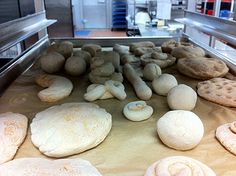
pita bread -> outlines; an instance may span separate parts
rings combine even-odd
[[[0,166],[0,175],[3,176],[102,176],[97,169],[93,166],[88,161],[81,159],[78,158],[74,159],[66,159],[50,160],[42,158],[21,158],[6,163],[1,165]]]
[[[31,139],[34,145],[39,148],[42,153],[48,156],[55,157],[62,157],[80,153],[87,150],[97,146],[99,144],[105,139],[111,129],[112,123],[112,119],[111,115],[97,105],[90,103],[65,103],[65,104],[53,106],[41,112],[37,113],[30,126],[32,135],[31,134]]]
[[[27,131],[28,118],[24,116],[25,115],[9,112],[1,114],[0,115],[0,163],[1,164],[12,159],[15,155],[18,149],[18,148],[23,142],[25,138]],[[1,176],[1,171],[0,174]]]
[[[177,66],[180,73],[181,73],[187,76],[198,79],[205,80],[217,77],[223,77],[229,70],[225,63],[219,59],[202,57],[197,57],[195,58],[185,58],[178,60]]]

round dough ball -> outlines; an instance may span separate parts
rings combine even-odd
[[[157,77],[161,75],[162,73],[161,69],[158,65],[153,63],[150,63],[148,64],[144,67],[143,74],[144,79],[151,81],[153,81],[155,77]]]
[[[53,106],[41,112],[37,113],[30,126],[31,130],[31,139],[34,145],[39,148],[40,152],[48,156],[53,157],[63,157],[79,153],[95,147],[101,143],[106,137],[111,129],[112,125],[112,118],[111,114],[107,113],[105,109],[100,108],[98,105],[90,103],[65,103],[65,104]]]
[[[175,111],[170,111],[165,114],[158,120],[157,125],[157,131],[160,138],[163,143],[171,148],[178,150],[189,150],[197,146],[200,142],[203,136],[204,132],[204,128],[203,124],[200,119],[197,115],[190,111],[178,110],[173,110]]]
[[[186,85],[182,84],[179,85],[173,88],[168,92],[167,99],[168,104],[170,108],[170,109],[177,110],[187,110],[191,111],[195,107],[197,100],[197,93],[190,87]]]
[[[66,58],[70,57],[72,55],[73,51],[73,43],[69,41],[65,41],[61,42],[58,46],[57,51],[61,54]]]
[[[65,65],[65,69],[67,73],[73,76],[78,76],[82,74],[86,71],[86,62],[83,58],[76,56],[71,56],[73,57],[69,57],[66,61]]]
[[[163,74],[157,78],[154,79],[152,83],[153,88],[156,93],[160,95],[167,96],[168,92],[174,87],[178,85],[178,83],[176,79],[173,75],[167,74]]]
[[[77,56],[83,58],[86,62],[87,65],[89,65],[91,61],[92,58],[91,57],[90,53],[87,52],[82,50],[77,50],[79,51],[74,51],[73,54],[73,56]]]
[[[135,102],[131,102],[126,105],[123,110],[123,114],[124,114],[126,118],[132,121],[142,121],[147,119],[150,118],[153,113],[153,109],[152,107],[147,105],[145,101],[133,101]]]
[[[40,57],[40,61],[41,67],[45,72],[50,73],[54,73],[59,71],[63,68],[65,60],[65,58],[60,54],[56,52],[49,52],[51,53],[47,53],[47,54]]]

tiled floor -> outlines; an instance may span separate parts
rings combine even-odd
[[[86,35],[75,35],[75,38],[79,38],[83,37],[81,38],[94,37],[126,37],[126,32],[124,31],[111,31],[111,29],[90,29],[90,32]],[[86,30],[87,32],[87,29]]]

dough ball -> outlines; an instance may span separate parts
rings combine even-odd
[[[60,54],[56,52],[49,52],[51,53],[47,53],[47,54],[40,57],[40,61],[41,67],[45,72],[50,73],[54,73],[59,71],[63,68],[65,60],[65,58]]]
[[[153,113],[153,109],[152,107],[147,105],[145,101],[133,101],[135,102],[131,102],[126,105],[123,110],[123,114],[124,114],[126,118],[132,121],[142,121],[147,119],[150,118]]]
[[[83,45],[81,49],[90,53],[91,56],[94,57],[98,51],[99,52],[102,51],[102,47],[100,45],[94,44],[87,44]]]
[[[89,65],[91,61],[92,58],[91,57],[90,53],[87,52],[82,50],[77,50],[79,51],[74,51],[73,54],[73,56],[77,56],[83,58],[86,62],[87,65]]]
[[[73,76],[78,76],[82,74],[86,71],[86,61],[82,58],[78,56],[71,56],[73,57],[69,57],[66,61],[65,65],[65,69],[67,73]]]
[[[73,51],[73,43],[69,41],[65,41],[61,42],[58,46],[57,51],[61,54],[66,58],[70,57],[72,55]]]
[[[187,110],[191,111],[195,107],[197,100],[197,93],[190,87],[186,85],[182,84],[179,85],[173,88],[168,92],[167,99],[168,104],[170,108],[170,109],[177,110]]]
[[[26,158],[21,158],[15,159],[0,166],[0,172],[2,176],[56,176],[102,176],[99,172],[89,161],[78,158],[70,159],[57,159],[55,160],[38,157],[39,158],[35,158],[31,156],[32,157]]]
[[[144,67],[143,74],[144,79],[151,81],[155,80],[153,79],[161,75],[162,73],[161,69],[158,65],[153,63],[150,63],[148,64]]]
[[[157,125],[157,131],[160,138],[163,143],[171,148],[178,150],[189,150],[197,146],[200,142],[203,136],[204,132],[204,127],[200,119],[197,115],[190,111],[178,110],[173,110],[175,111],[170,111],[165,114],[158,120]]]
[[[31,130],[31,139],[34,145],[39,148],[40,152],[48,156],[55,157],[63,157],[79,153],[95,147],[101,143],[106,137],[111,129],[112,125],[112,117],[106,110],[101,108],[97,105],[90,103],[65,103],[65,104],[53,106],[41,112],[37,113],[30,126]]]
[[[174,87],[178,85],[178,83],[176,79],[173,75],[167,74],[162,74],[162,75],[154,79],[152,83],[152,86],[155,92],[160,95],[167,96],[168,92]]]

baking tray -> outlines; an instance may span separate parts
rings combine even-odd
[[[153,93],[152,99],[146,102],[154,108],[154,113],[150,119],[142,122],[132,122],[128,120],[123,116],[122,111],[123,107],[129,102],[138,100],[131,86],[128,82],[124,81],[127,97],[123,102],[116,99],[102,100],[95,101],[94,103],[105,109],[112,114],[112,129],[106,139],[98,146],[93,149],[87,151],[80,154],[75,155],[65,158],[82,158],[88,160],[105,176],[143,176],[148,166],[157,160],[166,157],[180,155],[188,156],[203,162],[213,169],[217,175],[226,176],[236,176],[236,157],[223,148],[215,137],[215,129],[220,125],[234,121],[236,116],[235,108],[229,108],[210,102],[198,97],[196,108],[192,111],[202,119],[205,129],[204,136],[199,145],[192,150],[183,152],[171,149],[165,146],[158,137],[156,130],[156,123],[159,118],[169,110],[166,98]],[[36,94],[43,88],[35,84],[35,77],[42,72],[37,61],[26,71],[15,80],[2,95],[0,99],[0,113],[10,111],[25,114],[29,119],[29,125],[36,113],[54,105],[70,102],[84,102],[83,96],[89,83],[87,74],[80,77],[73,77],[65,75],[68,78],[73,82],[74,88],[70,96],[62,100],[55,103],[49,103],[41,102]],[[30,157],[38,157],[49,158],[40,153],[38,149],[34,147],[30,139],[30,129],[28,129],[28,133],[24,142],[20,147],[15,158]],[[169,73],[173,75],[177,78],[179,84],[187,84],[196,90],[196,86],[198,81],[180,74],[177,70],[176,65],[163,70],[164,73]],[[64,73],[59,74],[64,75]]]

